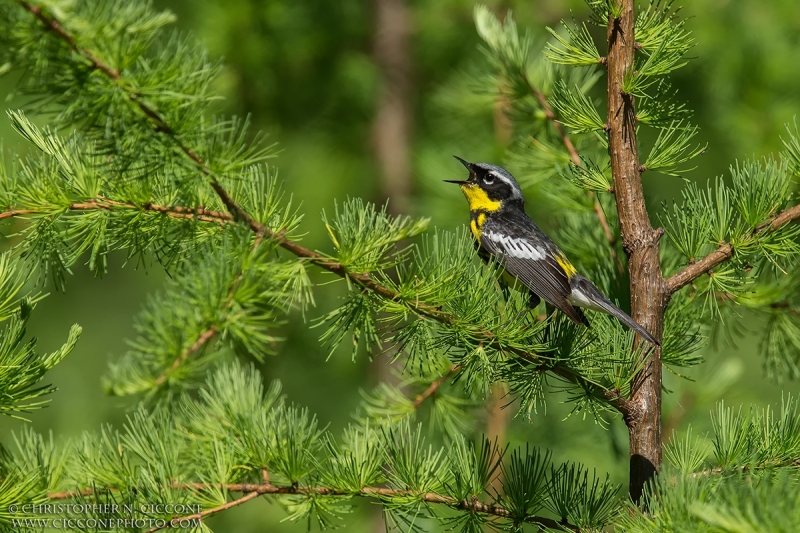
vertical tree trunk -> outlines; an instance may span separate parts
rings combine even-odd
[[[410,214],[411,172],[410,135],[412,116],[411,96],[412,84],[410,37],[411,29],[411,14],[405,0],[374,0],[374,59],[380,70],[382,86],[380,100],[373,123],[372,140],[379,172],[382,201],[389,200],[388,209],[392,215]],[[378,382],[396,383],[397,379],[391,372],[391,367],[386,363],[373,366]],[[394,354],[387,354],[386,361]]]
[[[496,441],[501,450],[507,443],[507,436],[509,421],[509,412],[503,408],[507,400],[506,395],[508,391],[506,382],[497,382],[492,387],[486,403],[488,410],[485,435],[491,441]],[[503,90],[498,90],[498,96],[495,100],[493,107],[493,118],[495,138],[498,148],[506,149],[513,140],[513,124],[509,116],[511,101],[505,94]],[[497,494],[503,494],[503,474],[501,470],[491,483]],[[507,6],[501,6],[502,11],[508,11]]]
[[[508,391],[507,386],[504,382],[499,382],[494,384],[488,397],[486,406],[488,411],[487,416],[485,436],[492,442],[496,442],[499,448],[503,451],[508,441],[508,426],[510,413],[502,407],[508,402],[506,395]],[[503,494],[503,486],[504,480],[502,471],[501,469],[491,483],[497,494]]]
[[[410,214],[411,174],[411,163],[410,144],[412,113],[411,98],[412,94],[412,65],[410,44],[411,22],[410,12],[405,0],[375,0],[371,3],[374,10],[374,36],[373,49],[374,59],[381,72],[381,95],[372,127],[372,142],[380,177],[380,193],[382,201],[389,200],[388,209],[392,215]],[[397,384],[397,379],[388,363],[392,354],[388,354],[372,366],[376,381]],[[382,508],[375,508],[373,530],[377,533],[384,533],[387,529]]]
[[[616,0],[621,10],[619,18],[610,15],[607,32],[608,44],[607,66],[608,70],[608,124],[609,147],[616,203],[619,216],[623,247],[629,259],[632,317],[657,338],[662,337],[664,312],[668,297],[662,274],[658,249],[661,230],[654,230],[650,223],[642,190],[636,133],[635,98],[623,92],[622,85],[625,74],[632,71],[635,51],[634,22],[634,0]],[[635,502],[640,500],[644,484],[654,476],[660,467],[662,459],[661,438],[661,385],[662,379],[661,350],[647,346],[646,361],[641,372],[635,378],[630,399],[635,408],[625,421],[629,431],[630,459],[630,494]]]
[[[382,74],[382,94],[373,126],[373,142],[381,178],[381,192],[384,198],[389,198],[389,209],[392,214],[409,213],[411,186],[410,137],[412,117],[411,101],[412,83],[412,65],[410,45],[411,17],[405,0],[374,0],[375,22],[374,56]]]

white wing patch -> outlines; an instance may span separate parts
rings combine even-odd
[[[546,258],[546,252],[543,248],[537,247],[523,239],[519,239],[489,231],[484,233],[482,237],[493,241],[500,244],[503,252],[513,258],[540,260]]]

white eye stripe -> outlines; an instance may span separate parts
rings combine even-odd
[[[488,186],[492,186],[499,180],[510,187],[510,192],[509,199],[516,200],[520,200],[524,203],[524,198],[520,188],[513,176],[503,169],[494,165],[481,163],[476,165],[481,169],[480,176],[477,178],[478,182]]]
[[[513,181],[502,175],[495,172],[488,172],[484,177],[484,181],[487,185],[492,184],[494,180],[498,180],[510,186],[512,191],[512,198],[522,198],[522,194],[518,187]]]
[[[494,172],[489,173],[495,178],[504,182],[508,184],[512,184],[511,183],[505,176],[498,174]]]

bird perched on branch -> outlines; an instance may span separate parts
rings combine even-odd
[[[469,180],[444,180],[458,184],[468,201],[470,212],[470,229],[476,240],[480,256],[493,256],[505,270],[529,289],[529,307],[534,308],[543,299],[563,312],[574,322],[589,327],[589,322],[580,308],[585,308],[606,313],[616,318],[654,345],[661,345],[648,331],[615,305],[586,278],[578,273],[562,252],[540,229],[524,211],[524,199],[519,184],[509,172],[498,166],[486,163],[470,163],[455,156],[469,171]]]

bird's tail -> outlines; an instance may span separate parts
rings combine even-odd
[[[616,318],[621,322],[637,333],[650,343],[657,346],[661,346],[661,342],[656,339],[642,326],[614,304],[591,283],[586,278],[577,280],[577,287],[580,291],[591,303],[595,309],[606,313]]]

